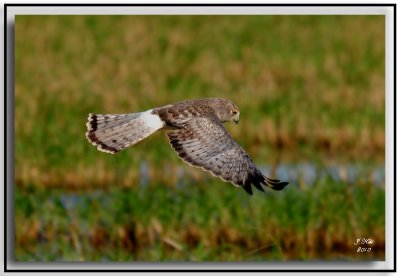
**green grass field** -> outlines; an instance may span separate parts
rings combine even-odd
[[[350,186],[343,182],[336,182],[325,178],[309,188],[290,187],[282,193],[257,194],[252,197],[221,182],[197,183],[188,187],[174,188],[159,184],[140,189],[134,188],[125,189],[115,188],[78,192],[55,190],[50,193],[45,189],[32,191],[17,191],[15,199],[16,208],[15,219],[17,233],[16,238],[16,254],[19,260],[53,261],[58,260],[90,261],[97,260],[139,260],[143,261],[176,260],[203,261],[262,260],[321,259],[336,260],[383,259],[385,246],[385,221],[382,211],[385,205],[384,190],[365,183]],[[354,242],[361,237],[374,238],[374,244],[370,253],[358,253]]]
[[[304,183],[300,178],[280,192],[259,193],[250,198],[240,189],[211,178],[203,171],[185,166],[171,149],[164,134],[157,133],[130,149],[115,155],[100,153],[85,139],[87,113],[124,113],[141,111],[190,98],[223,97],[232,99],[242,111],[239,125],[226,124],[226,128],[257,164],[277,166],[304,163],[327,165],[354,164],[371,167],[384,165],[385,151],[385,18],[381,16],[18,16],[15,25],[15,254],[16,260],[178,260],[209,261],[237,260],[384,259],[385,188],[370,181],[361,180],[351,184],[325,177],[314,183]],[[358,254],[352,243],[361,237],[372,237],[375,241],[371,254]],[[145,161],[148,167],[148,186],[141,186],[141,167]],[[177,186],[182,176],[189,185]]]

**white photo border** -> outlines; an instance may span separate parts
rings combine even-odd
[[[330,4],[315,3],[311,4],[130,4],[5,4],[3,16],[4,22],[3,37],[4,57],[4,74],[3,78],[5,94],[1,105],[3,118],[4,140],[3,154],[4,154],[3,177],[5,184],[0,198],[4,198],[4,214],[2,218],[4,222],[3,237],[4,250],[3,255],[5,272],[55,272],[59,271],[74,272],[140,272],[161,271],[168,272],[201,271],[206,272],[210,271],[287,272],[305,272],[309,271],[328,272],[363,272],[367,271],[384,272],[391,272],[396,271],[396,166],[396,39],[396,4],[391,3],[381,4]],[[318,14],[329,15],[333,14],[354,15],[368,14],[385,15],[385,35],[386,51],[385,55],[386,123],[386,145],[385,176],[386,216],[385,261],[365,261],[343,262],[321,261],[317,262],[309,261],[263,262],[170,262],[164,263],[138,262],[79,263],[75,262],[31,263],[17,262],[13,260],[13,205],[14,129],[14,109],[14,30],[15,16],[24,14],[37,15],[59,15],[63,14],[78,15],[113,15],[118,14],[122,15],[149,14],[153,15],[170,14],[180,15],[187,14],[248,14],[282,15],[287,14]]]

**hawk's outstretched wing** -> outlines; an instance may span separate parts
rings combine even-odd
[[[167,133],[170,143],[181,159],[193,166],[199,167],[224,180],[243,187],[249,194],[252,194],[251,183],[259,190],[263,191],[262,184],[276,190],[282,190],[289,182],[283,182],[265,177],[254,164],[248,155],[232,138],[215,115],[211,113],[206,116],[193,117],[185,122],[182,123],[182,127],[178,129],[172,130]]]

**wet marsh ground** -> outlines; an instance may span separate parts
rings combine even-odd
[[[15,259],[24,261],[47,260],[146,260],[150,261],[171,260],[213,261],[248,260],[383,259],[385,244],[385,184],[384,166],[385,152],[385,125],[384,16],[17,16],[15,27]],[[113,156],[99,152],[84,139],[87,113],[123,113],[141,111],[185,99],[201,97],[224,97],[232,99],[242,111],[239,125],[225,124],[232,136],[266,172],[292,182],[281,192],[257,193],[251,198],[242,190],[210,177],[203,171],[185,166],[176,156],[162,133],[157,133],[132,148]],[[353,242],[362,237],[375,239],[371,253],[358,253]]]

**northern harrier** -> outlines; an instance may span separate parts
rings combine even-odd
[[[88,130],[86,134],[87,139],[101,151],[113,154],[137,143],[158,130],[165,129],[171,145],[180,158],[192,166],[199,167],[224,180],[230,182],[236,186],[242,186],[248,193],[252,194],[251,184],[263,192],[262,184],[276,190],[282,190],[289,182],[283,182],[265,177],[255,165],[247,153],[231,137],[223,126],[224,122],[233,121],[238,124],[240,113],[238,107],[229,100],[216,98],[208,98],[206,99],[188,100],[148,110],[144,112],[125,114],[89,114],[88,121],[86,125]]]

